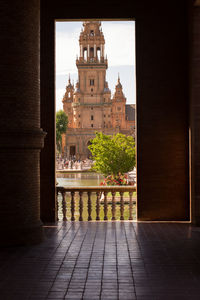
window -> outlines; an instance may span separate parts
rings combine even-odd
[[[90,32],[90,36],[94,36],[94,30],[91,30]]]
[[[121,107],[117,107],[117,110],[120,111],[121,109]]]
[[[92,114],[91,116],[91,120],[94,120],[94,118]]]
[[[91,92],[93,92],[93,88],[91,88]]]
[[[93,107],[91,107],[91,110],[93,110]]]
[[[91,124],[92,129],[93,128],[93,124]]]
[[[94,79],[90,79],[90,86],[94,86]]]
[[[84,60],[87,60],[87,48],[84,48],[83,51],[83,56]]]
[[[106,117],[105,113],[104,116],[105,117]]]
[[[80,118],[81,116],[79,113],[78,117]]]

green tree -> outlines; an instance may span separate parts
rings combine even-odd
[[[132,136],[127,136],[123,134],[119,133],[115,135],[105,135],[101,132],[96,132],[96,137],[91,141],[91,145],[88,146],[88,148],[91,152],[94,160],[95,160],[94,167],[93,167],[96,171],[101,173],[105,175],[105,176],[112,175],[115,177],[130,171],[134,168],[135,164],[135,144],[134,140]]]
[[[56,141],[57,149],[59,152],[59,153],[61,152],[62,144],[62,134],[66,132],[68,123],[68,118],[64,111],[62,110],[58,110],[60,111],[56,112]]]

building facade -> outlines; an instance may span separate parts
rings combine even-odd
[[[108,62],[104,52],[105,39],[101,27],[101,22],[97,21],[85,21],[79,38],[80,52],[80,56],[76,59],[76,64],[78,71],[78,80],[75,87],[71,82],[70,78],[66,87],[66,91],[62,101],[64,110],[68,117],[68,128],[66,133],[62,138],[62,151],[64,156],[68,158],[74,156],[78,159],[87,159],[90,155],[88,148],[91,139],[95,137],[95,132],[100,131],[106,134],[112,135],[119,132],[128,135],[135,136],[135,105],[127,105],[119,75],[113,97],[111,97],[111,93],[106,80],[106,71],[108,67]]]

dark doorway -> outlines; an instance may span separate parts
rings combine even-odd
[[[76,155],[76,146],[70,146],[70,156],[72,156]]]
[[[102,6],[94,6],[90,12],[82,1],[77,10],[73,10],[73,3],[62,1],[49,6],[49,2],[41,1],[41,114],[41,126],[48,134],[44,148],[41,153],[41,214],[43,220],[50,220],[55,214],[55,163],[51,160],[55,155],[55,134],[52,129],[55,125],[54,80],[55,53],[54,40],[55,25],[53,20],[69,18],[79,19],[86,15],[106,17],[110,16],[114,17],[119,16],[119,7],[121,17],[125,18],[134,15],[139,21],[136,31],[137,42],[136,49],[139,54],[137,58],[137,191],[138,200],[137,217],[139,221],[164,221],[169,220],[173,221],[180,220],[189,220],[189,200],[188,171],[189,167],[188,156],[188,79],[187,72],[188,50],[188,37],[186,33],[188,25],[186,1],[170,1],[166,2],[165,9],[158,3],[145,2],[146,10],[138,1],[126,2],[121,6],[119,1],[114,7],[110,5],[106,11]],[[170,23],[168,18],[170,14]]]

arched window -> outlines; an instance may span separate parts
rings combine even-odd
[[[94,79],[90,79],[90,86],[94,86]]]
[[[99,47],[97,47],[97,57],[100,62],[101,52],[101,51]]]
[[[83,49],[83,56],[84,60],[87,60],[87,48],[85,46]]]

